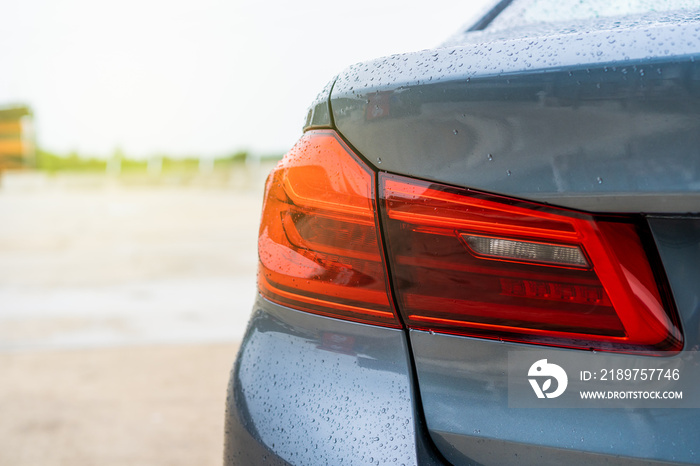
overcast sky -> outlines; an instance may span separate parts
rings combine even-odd
[[[356,0],[349,2],[307,0],[303,2],[235,0],[23,0],[4,4],[0,29],[0,105],[27,103],[34,109],[39,146],[61,153],[76,151],[86,155],[107,156],[119,147],[128,155],[143,157],[156,154],[219,156],[243,149],[258,153],[283,153],[299,137],[307,106],[326,82],[348,65],[368,58],[433,47],[468,21],[487,1],[434,0],[427,2]]]

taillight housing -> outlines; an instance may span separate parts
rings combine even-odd
[[[277,166],[267,179],[258,246],[259,258],[258,287],[262,295],[273,302],[309,312],[361,322],[393,327],[400,327],[388,294],[387,275],[379,234],[375,196],[376,176],[332,130],[315,130],[307,132]]]
[[[654,248],[645,242],[645,224],[633,216],[598,216],[386,173],[375,174],[333,130],[313,130],[306,133],[267,178],[258,245],[259,257],[258,288],[264,297],[279,304],[312,313],[369,324],[564,347],[613,351],[679,351],[682,347],[682,335],[661,267],[652,267]]]
[[[681,334],[671,305],[653,272],[639,233],[640,227],[633,219],[620,217],[602,218],[576,212],[389,174],[380,174],[381,211],[396,299],[405,323],[411,328],[508,340],[607,350],[647,350],[676,351],[682,347]]]

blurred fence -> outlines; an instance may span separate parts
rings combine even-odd
[[[225,167],[209,167],[204,163],[200,168],[189,170],[163,170],[150,167],[145,170],[121,170],[116,172],[102,171],[64,171],[54,172],[21,170],[15,171],[11,170],[0,173],[0,190],[4,192],[29,191],[59,189],[97,189],[113,187],[184,187],[188,186],[206,188],[214,188],[258,192],[262,191],[266,177],[277,162],[273,160],[262,160],[235,164]]]

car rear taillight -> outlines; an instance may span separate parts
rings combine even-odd
[[[268,177],[259,236],[259,262],[258,285],[261,294],[273,302],[314,313],[385,326],[400,327],[388,295],[386,269],[378,231],[375,198],[375,175],[332,130],[308,131]]]
[[[653,269],[645,249],[643,224],[629,216],[597,216],[384,173],[379,174],[380,209],[395,300],[389,287],[376,203],[376,174],[331,130],[308,131],[268,177],[259,236],[259,290],[268,300],[304,311],[366,323],[402,327],[392,304],[396,302],[404,324],[414,329],[559,346],[628,351],[638,350],[677,351],[682,347],[682,337],[661,270]]]
[[[657,283],[639,234],[639,226],[630,218],[617,217],[601,218],[575,212],[388,174],[381,174],[382,217],[397,303],[407,325],[412,328],[450,333],[583,348],[677,350],[682,346],[681,335],[673,313]]]

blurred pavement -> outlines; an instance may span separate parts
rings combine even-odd
[[[75,348],[160,343],[232,342],[241,339],[255,295],[257,232],[261,202],[259,192],[191,187],[128,188],[110,185],[97,188],[42,187],[30,189],[0,189],[0,351],[39,348]]]
[[[223,427],[227,379],[256,294],[257,234],[264,173],[245,188],[198,183],[151,186],[141,183],[132,186],[104,177],[45,177],[28,174],[4,179],[0,191],[0,413],[0,465],[220,465],[222,461]]]

